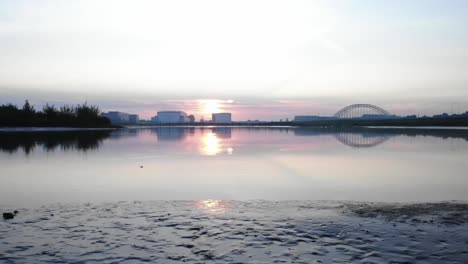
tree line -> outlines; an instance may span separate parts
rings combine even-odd
[[[89,127],[111,127],[111,123],[109,119],[101,116],[101,111],[98,106],[89,105],[85,102],[84,104],[75,106],[71,105],[64,105],[60,107],[47,104],[39,111],[26,100],[22,108],[10,103],[1,105],[0,108],[0,126],[7,127]]]

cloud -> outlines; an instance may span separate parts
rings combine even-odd
[[[468,22],[464,12],[467,5],[460,1],[447,6],[433,1],[398,2],[390,4],[378,1],[366,1],[359,3],[352,1],[182,1],[120,0],[35,1],[1,1],[0,7],[0,91],[4,94],[7,87],[19,96],[33,91],[44,100],[51,97],[56,101],[77,101],[93,99],[111,106],[120,104],[126,107],[126,102],[146,104],[149,98],[159,103],[169,99],[188,100],[215,98],[222,100],[234,100],[231,106],[237,106],[250,97],[258,104],[279,100],[325,100],[332,105],[337,101],[345,102],[349,98],[366,98],[371,102],[383,97],[385,102],[402,101],[410,94],[417,100],[424,96],[434,99],[440,97],[467,98],[468,36],[465,26]],[[267,107],[259,106],[258,114],[267,117]],[[269,108],[272,118],[284,115]]]

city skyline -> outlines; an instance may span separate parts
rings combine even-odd
[[[127,113],[136,114],[142,119],[149,120],[156,115],[158,111],[183,111],[190,115],[194,115],[196,120],[210,120],[213,113],[219,113],[228,112],[233,114],[236,121],[256,120],[269,121],[277,121],[287,119],[291,120],[296,116],[304,115],[315,116],[332,116],[342,108],[355,103],[364,103],[357,99],[348,103],[335,100],[321,103],[316,101],[296,100],[265,101],[261,103],[255,102],[253,103],[247,99],[243,101],[211,99],[181,100],[168,100],[143,103],[127,102],[118,102],[109,103],[109,101],[89,100],[85,98],[81,101],[40,100],[30,96],[27,100],[38,110],[41,110],[45,104],[58,106],[65,105],[77,105],[85,103],[99,106],[102,112],[117,111]],[[460,103],[454,100],[450,103],[436,102],[427,102],[420,107],[415,106],[410,103],[380,104],[374,104],[382,107],[387,110],[393,115],[402,116],[414,115],[421,116],[430,116],[444,113],[453,114],[460,114],[465,113],[468,109],[468,103]],[[6,97],[2,104],[11,103],[21,107],[25,103],[25,98],[13,97]]]

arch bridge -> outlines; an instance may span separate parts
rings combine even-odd
[[[333,116],[337,118],[344,119],[361,118],[367,116],[377,116],[381,117],[390,116],[391,114],[387,111],[377,106],[369,104],[354,104],[347,106],[338,111],[338,112]]]

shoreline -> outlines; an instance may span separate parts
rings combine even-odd
[[[468,130],[468,126],[364,126],[365,128],[378,129],[383,129],[383,130],[387,129],[391,130],[392,129],[405,129],[412,130],[410,129],[429,130]]]
[[[318,208],[327,209],[346,208],[347,212],[360,217],[371,217],[369,218],[381,217],[388,220],[395,219],[403,215],[418,216],[431,213],[431,211],[448,211],[452,210],[465,211],[467,215],[466,223],[468,224],[468,200],[413,201],[371,201],[349,200],[272,200],[258,199],[236,200],[222,200],[218,199],[196,200],[166,200],[151,200],[105,201],[107,200],[96,201],[56,202],[40,204],[36,204],[32,206],[5,204],[0,203],[0,213],[9,211],[20,210],[37,210],[41,208],[68,206],[74,207],[87,206],[103,206],[124,203],[133,203],[137,204],[144,203],[156,204],[161,203],[196,203],[200,201],[219,201],[228,204],[254,204],[259,203],[282,204],[311,204]]]
[[[0,132],[30,132],[53,131],[64,131],[97,130],[113,130],[124,129],[147,128],[294,128],[328,130],[366,129],[387,130],[424,130],[428,131],[433,130],[460,130],[458,131],[468,130],[468,126],[401,126],[397,125],[393,126],[383,125],[325,125],[321,126],[315,125],[303,125],[294,123],[284,124],[243,124],[234,123],[230,124],[191,124],[187,125],[181,124],[171,124],[149,125],[132,125],[124,126],[102,127],[0,127]]]
[[[114,130],[121,129],[117,127],[101,128],[91,128],[71,127],[0,127],[0,132],[57,132],[78,131],[83,131],[104,130]]]
[[[413,207],[386,207],[376,203],[347,203],[324,201],[233,201],[205,200],[201,201],[185,201],[121,202],[96,204],[58,205],[22,210],[11,220],[0,220],[0,253],[0,261],[47,263],[60,261],[65,262],[121,262],[125,261],[175,263],[183,262],[194,263],[206,262],[219,263],[248,263],[297,262],[302,263],[321,262],[325,263],[338,262],[403,262],[462,263],[468,259],[467,243],[468,239],[468,203],[417,204]],[[396,214],[400,216],[396,218],[386,217]],[[413,210],[422,206],[422,210]]]

